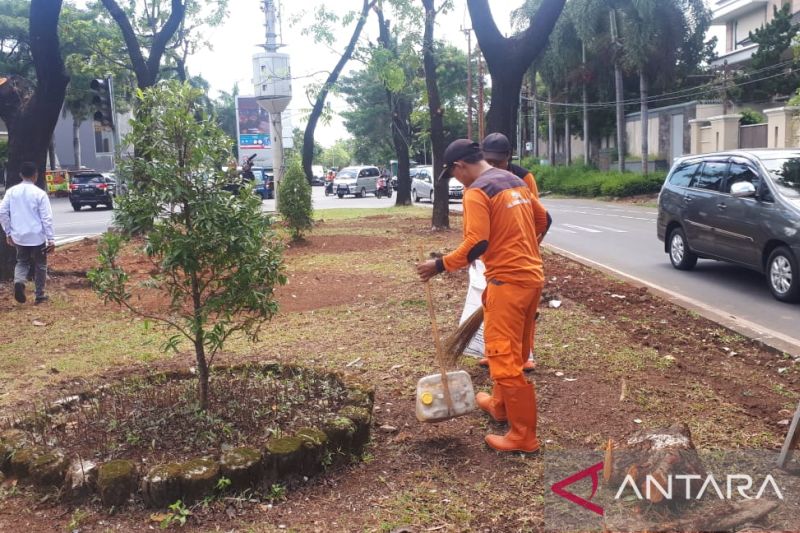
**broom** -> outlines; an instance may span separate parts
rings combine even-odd
[[[441,376],[441,381],[448,411],[448,415],[451,417],[455,410],[450,391],[447,369],[447,362],[446,352],[443,350],[439,334],[433,303],[432,291],[429,280],[424,283],[425,287],[430,320],[431,322],[432,332],[436,354],[436,359],[439,365]],[[424,261],[424,253],[422,245],[419,246],[420,261]]]
[[[484,310],[482,306],[477,309],[463,322],[459,326],[444,342],[442,352],[442,356],[444,360],[444,365],[449,368],[454,368],[472,339],[481,326],[484,319]]]

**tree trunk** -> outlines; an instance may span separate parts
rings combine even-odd
[[[331,88],[335,85],[342,70],[351,57],[366,21],[369,11],[374,5],[376,1],[363,0],[362,10],[357,24],[346,48],[333,70],[320,90],[310,114],[306,128],[304,132],[302,152],[302,166],[309,183],[313,177],[312,166],[313,162],[314,140],[315,129],[319,119],[322,114],[327,96]]]
[[[49,170],[55,170],[57,167],[57,159],[55,149],[55,143],[54,138],[52,135],[48,147],[48,154]]]
[[[30,4],[29,31],[31,43],[31,53],[35,67],[37,83],[35,90],[30,82],[17,76],[10,76],[0,86],[0,118],[5,122],[9,136],[8,141],[9,152],[7,165],[6,186],[10,187],[21,181],[19,173],[22,162],[32,161],[37,167],[37,185],[45,190],[46,184],[44,175],[48,148],[64,99],[65,92],[69,79],[65,71],[57,29],[62,4],[62,0],[32,0]],[[7,280],[13,278],[14,248],[6,245],[5,233],[0,228],[0,279]]]
[[[615,86],[616,110],[616,127],[618,160],[618,169],[621,173],[625,171],[625,157],[626,153],[625,144],[625,122],[623,100],[623,80],[619,57],[615,57],[614,64]],[[616,14],[613,8],[610,12],[610,21],[612,37],[616,43],[618,37],[617,30]]]
[[[645,73],[642,69],[640,72],[640,105],[641,111],[640,115],[641,123],[641,139],[642,161],[642,171],[644,175],[648,175],[649,143],[649,130],[648,93],[648,81]]]
[[[432,229],[437,230],[449,229],[449,180],[438,180],[439,169],[442,167],[443,155],[445,148],[443,110],[441,105],[436,68],[436,59],[434,53],[434,32],[436,12],[434,0],[422,0],[425,11],[425,26],[423,38],[423,63],[425,74],[425,80],[428,97],[428,105],[431,124],[430,132],[433,156],[434,201],[432,217]]]
[[[536,79],[537,75],[536,71],[532,71],[532,80],[533,116],[532,120],[533,124],[531,132],[533,158],[538,160],[539,156],[539,114],[538,95]]]
[[[74,165],[77,169],[81,168],[82,164],[81,151],[80,128],[81,122],[73,117],[73,143]]]
[[[539,8],[530,25],[524,32],[508,38],[502,35],[494,22],[489,6],[488,0],[468,0],[467,2],[473,27],[490,74],[492,83],[492,95],[490,107],[486,117],[487,131],[504,133],[509,139],[513,147],[516,143],[516,130],[518,99],[523,77],[530,66],[545,48],[550,34],[564,7],[565,0],[544,0]]]
[[[209,396],[209,370],[205,354],[205,348],[203,342],[203,332],[199,331],[195,340],[195,350],[197,370],[198,380],[198,395],[199,409],[205,412],[208,408]]]

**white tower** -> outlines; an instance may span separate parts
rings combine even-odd
[[[275,190],[276,210],[278,206],[278,191],[285,172],[283,153],[283,143],[281,114],[287,107],[291,99],[291,76],[288,54],[277,52],[278,47],[283,45],[277,43],[276,26],[276,13],[274,0],[263,0],[263,7],[266,18],[266,39],[263,52],[256,53],[253,57],[253,80],[256,99],[259,105],[269,112],[271,127],[271,138],[273,157],[273,170],[275,182]]]

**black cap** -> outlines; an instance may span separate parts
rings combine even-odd
[[[468,139],[457,139],[449,144],[444,153],[444,159],[443,168],[438,179],[449,178],[451,169],[454,163],[470,156],[478,155],[483,156],[479,144]]]
[[[503,133],[491,133],[484,138],[481,147],[484,153],[486,159],[501,161],[508,160],[511,155],[512,149],[508,138]]]

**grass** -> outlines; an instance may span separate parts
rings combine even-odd
[[[314,218],[317,220],[323,219],[327,221],[334,221],[358,219],[376,215],[398,217],[409,217],[430,216],[430,210],[424,208],[413,206],[405,206],[401,207],[393,206],[388,208],[361,208],[323,209],[314,211]]]

